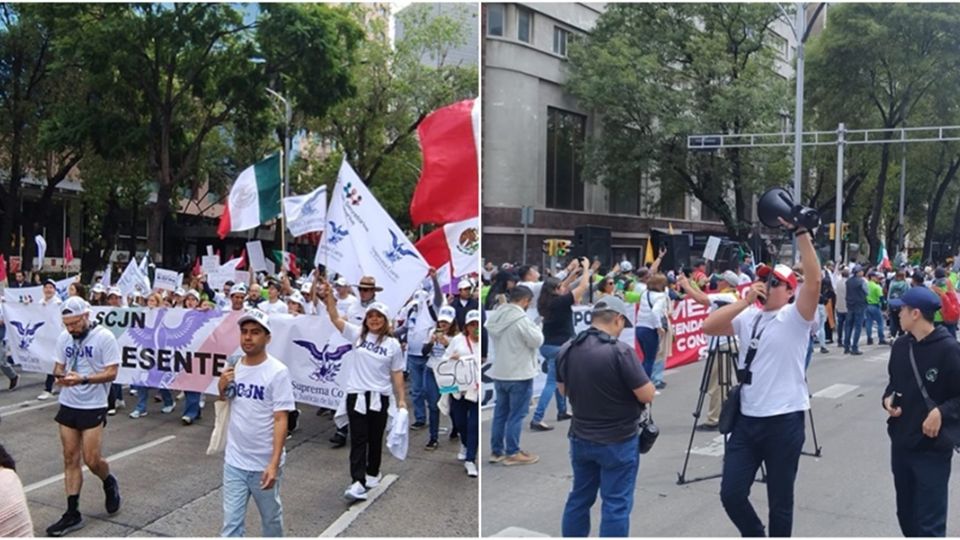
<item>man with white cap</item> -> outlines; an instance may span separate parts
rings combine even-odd
[[[231,403],[223,469],[223,525],[221,537],[244,536],[247,502],[253,497],[260,514],[263,537],[283,537],[283,512],[280,497],[280,487],[285,456],[284,442],[287,436],[288,413],[294,409],[294,400],[289,370],[282,362],[267,353],[266,348],[271,339],[271,329],[268,314],[256,309],[248,311],[239,318],[240,344],[245,356],[235,366],[226,368],[220,376],[218,387],[221,400],[230,399]]]
[[[703,323],[703,333],[712,336],[737,336],[741,344],[738,371],[741,390],[728,398],[727,406],[739,406],[725,449],[721,487],[721,501],[728,516],[743,536],[764,536],[768,533],[749,500],[750,490],[760,465],[766,466],[769,507],[769,536],[789,537],[792,533],[795,479],[805,435],[804,428],[805,411],[810,407],[805,368],[810,332],[816,328],[816,316],[821,287],[822,273],[810,230],[795,227],[780,219],[783,225],[793,231],[800,254],[805,283],[798,291],[798,278],[791,268],[782,265],[757,271],[759,280],[747,290],[746,297],[712,312]],[[755,305],[758,298],[762,298],[762,308]]]
[[[340,275],[334,282],[336,294],[335,298],[338,312],[344,315],[350,314],[355,308],[354,306],[359,303],[359,299],[352,293],[352,288],[344,277]]]
[[[469,279],[463,278],[458,284],[458,296],[454,300],[452,304],[456,312],[456,321],[459,328],[464,329],[466,313],[472,310],[479,310],[479,304],[477,299],[473,298],[473,284]]]
[[[223,311],[243,311],[245,308],[245,302],[247,291],[245,284],[241,283],[231,288],[231,291],[229,297],[229,303]]]
[[[64,477],[67,499],[67,511],[58,522],[47,528],[46,533],[50,536],[60,536],[83,527],[84,523],[79,510],[79,496],[83,481],[82,462],[103,482],[107,513],[112,515],[119,510],[121,502],[118,483],[101,454],[103,428],[106,424],[107,400],[110,383],[116,378],[121,358],[119,344],[110,331],[91,322],[89,304],[79,297],[71,297],[61,306],[61,313],[65,330],[57,340],[54,373],[57,385],[63,388],[59,398],[60,408],[55,419],[59,426],[65,466]]]
[[[267,287],[268,293],[268,300],[262,303],[257,307],[269,315],[272,314],[284,314],[288,313],[288,309],[287,304],[280,299],[281,285],[278,281],[271,279],[268,283]]]

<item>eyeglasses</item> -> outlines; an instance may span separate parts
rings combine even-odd
[[[367,291],[368,292],[374,291],[375,289],[371,287],[360,287],[357,289],[361,292]]]
[[[786,285],[786,282],[782,281],[776,277],[771,277],[768,282],[771,288],[776,288],[782,285]]]

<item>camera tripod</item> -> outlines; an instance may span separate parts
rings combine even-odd
[[[682,470],[678,474],[678,485],[722,477],[722,473],[688,479],[686,475],[692,449],[693,442],[705,400],[709,394],[713,369],[717,370],[718,389],[721,407],[725,403],[730,390],[733,384],[733,376],[738,375],[737,368],[738,349],[736,339],[731,336],[720,336],[711,339],[708,353],[705,361],[698,400],[693,414],[694,420],[689,439]],[[802,455],[817,457],[822,456],[822,448],[818,444],[812,412],[812,408],[808,410],[814,446],[814,452],[801,451]],[[765,482],[766,477],[765,468],[761,463],[761,482]],[[725,435],[722,440],[725,448],[729,435]]]

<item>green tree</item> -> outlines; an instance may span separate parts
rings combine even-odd
[[[788,106],[785,81],[776,75],[770,28],[779,15],[776,5],[765,4],[610,4],[589,37],[571,47],[569,89],[587,107],[600,112],[601,132],[587,143],[585,178],[596,178],[615,192],[649,175],[660,187],[661,198],[687,191],[719,215],[731,235],[743,239],[751,230],[748,209],[751,194],[786,174],[784,152],[731,149],[722,153],[690,154],[685,140],[692,133],[735,133],[778,131],[780,115]]]
[[[364,24],[368,37],[357,50],[357,60],[351,67],[351,75],[356,84],[356,94],[333,107],[326,117],[309,119],[306,125],[314,150],[297,161],[293,173],[298,192],[305,192],[320,184],[332,186],[344,155],[380,202],[402,227],[410,227],[408,208],[420,172],[421,156],[415,133],[418,125],[433,110],[460,100],[475,97],[479,88],[477,67],[452,64],[448,59],[448,50],[476,37],[466,35],[463,25],[454,17],[446,14],[431,16],[431,5],[413,5],[398,16],[404,23],[404,37],[391,49],[385,18],[373,16],[369,6],[355,4],[347,7],[354,19]],[[431,56],[430,64],[421,60]]]
[[[830,10],[830,26],[810,43],[807,67],[810,102],[824,113],[824,117],[841,118],[850,126],[899,128],[915,109],[956,87],[959,56],[956,52],[960,41],[955,30],[960,22],[960,6],[945,4],[838,4]],[[879,233],[887,208],[888,242],[891,235],[887,185],[894,153],[892,144],[882,144],[880,152],[866,225],[866,235],[872,255],[877,253],[881,239]]]

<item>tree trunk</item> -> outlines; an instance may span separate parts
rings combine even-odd
[[[885,188],[889,166],[890,152],[889,144],[883,144],[882,148],[880,170],[878,176],[878,181],[874,200],[868,223],[866,234],[870,249],[871,257],[874,257],[879,252],[880,242],[878,232],[882,215],[883,204],[885,193]]]
[[[960,155],[956,159],[951,161],[945,175],[938,185],[936,190],[929,203],[926,222],[926,228],[924,236],[923,251],[924,260],[932,257],[932,245],[935,234],[935,225],[937,216],[946,190],[956,177],[957,172],[960,167]]]
[[[0,229],[0,245],[5,255],[12,256],[18,254],[16,247],[20,239],[14,227],[20,222],[20,191],[23,174],[22,155],[22,127],[18,118],[15,118],[10,149],[10,186],[4,202],[5,211]]]

